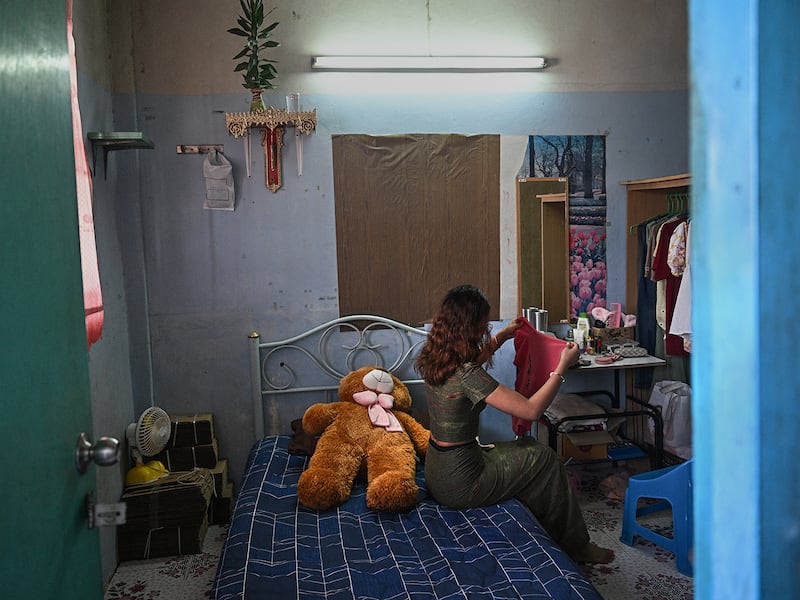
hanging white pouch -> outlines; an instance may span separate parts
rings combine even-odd
[[[683,458],[690,459],[692,452],[691,387],[683,382],[664,380],[655,384],[650,395],[649,404],[655,406],[660,407],[663,419],[663,439],[665,449]],[[652,443],[654,438],[653,425],[652,421],[648,420],[647,442]]]
[[[229,160],[218,150],[213,149],[208,152],[203,167],[206,192],[204,204],[204,209],[217,210],[235,210],[235,196],[232,166]]]

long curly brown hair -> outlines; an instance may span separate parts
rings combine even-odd
[[[421,350],[416,361],[416,368],[427,384],[435,386],[441,385],[464,363],[476,361],[481,353],[482,348],[489,338],[490,329],[489,320],[490,304],[481,290],[473,285],[461,285],[452,289],[446,294],[438,311],[433,318],[427,341]]]

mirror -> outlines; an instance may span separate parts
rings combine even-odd
[[[569,318],[570,310],[569,253],[569,192],[567,178],[536,178],[517,178],[518,258],[518,314],[522,314],[522,308],[536,307],[548,310],[548,319],[551,326]]]

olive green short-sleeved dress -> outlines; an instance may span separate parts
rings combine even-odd
[[[510,442],[496,442],[493,449],[483,449],[477,442],[480,412],[486,407],[485,399],[499,384],[480,365],[469,363],[459,368],[443,385],[437,387],[427,386],[431,436],[442,442],[472,442],[459,446],[429,446],[425,462],[426,486],[433,497],[442,504],[456,508],[483,506],[496,503],[513,497],[522,501],[556,542],[570,554],[582,549],[589,541],[589,535],[575,495],[570,487],[567,473],[561,460],[553,450],[530,437],[524,437]]]

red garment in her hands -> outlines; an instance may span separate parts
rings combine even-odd
[[[548,379],[552,371],[557,367],[566,342],[556,337],[539,332],[527,319],[523,319],[523,325],[516,330],[514,337],[514,344],[516,353],[514,363],[517,368],[517,375],[515,383],[515,390],[526,397],[532,396]],[[530,430],[533,422],[512,416],[512,427],[517,436],[526,435]]]

